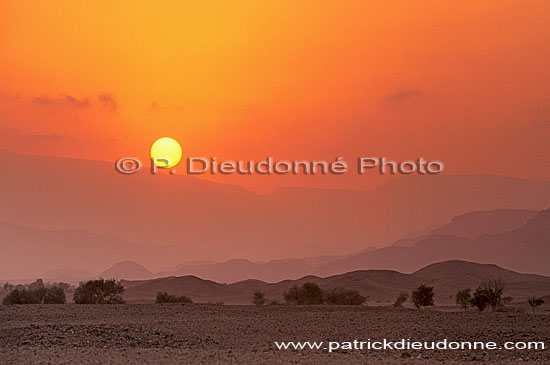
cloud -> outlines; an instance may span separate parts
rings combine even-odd
[[[73,96],[69,95],[62,95],[55,98],[47,96],[34,97],[32,100],[34,104],[46,106],[67,106],[80,109],[89,108],[91,104],[88,98],[79,99]]]
[[[74,96],[66,94],[63,94],[58,97],[51,97],[46,95],[32,98],[31,100],[34,105],[43,106],[53,106],[66,107],[80,109],[88,109],[94,107],[106,110],[113,112],[117,110],[118,104],[114,96],[108,93],[102,93],[97,96],[97,104],[93,105],[93,104],[88,97],[78,98]]]
[[[410,90],[401,91],[396,93],[390,94],[384,97],[384,101],[388,103],[402,103],[418,97],[424,94],[420,90],[414,89],[408,89]]]
[[[54,143],[72,141],[76,141],[76,139],[63,134],[55,133],[48,134],[46,133],[27,133],[15,128],[0,128],[0,142],[15,141],[29,143]]]
[[[118,116],[110,111],[114,108],[114,96],[102,97],[103,101],[101,105],[98,97],[89,97],[85,95],[79,98],[66,94],[58,96],[36,96],[6,95],[0,93],[0,148],[23,153],[59,155],[68,155],[91,156],[93,151],[98,149],[103,150],[103,146],[110,146],[113,141],[106,140],[104,127],[101,123],[114,120]],[[102,104],[108,109],[103,109]]]
[[[58,133],[34,133],[13,128],[0,128],[0,149],[21,153],[54,155],[63,156],[71,155],[80,156],[89,156],[94,155],[90,152],[98,148],[103,149],[113,144],[114,139],[95,137],[89,135],[83,136],[74,136]]]
[[[35,138],[42,141],[58,141],[62,140],[67,139],[67,136],[64,136],[60,134],[32,134],[30,135],[26,135],[29,137]]]
[[[114,97],[110,94],[104,93],[98,95],[98,100],[101,105],[101,108],[106,109],[113,112],[117,110],[118,106],[118,104]]]

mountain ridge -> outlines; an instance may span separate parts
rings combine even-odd
[[[187,295],[197,302],[223,302],[227,304],[250,304],[254,290],[264,290],[267,299],[281,301],[283,292],[293,285],[301,285],[306,282],[315,282],[324,289],[328,289],[340,286],[356,290],[369,297],[369,301],[389,303],[401,292],[409,292],[422,283],[434,285],[437,304],[452,304],[451,295],[466,287],[475,288],[484,280],[502,278],[505,284],[505,294],[513,296],[517,300],[524,299],[531,295],[543,296],[550,293],[550,277],[540,275],[524,274],[505,269],[497,265],[487,264],[480,264],[459,260],[452,260],[432,264],[411,274],[406,274],[391,270],[362,270],[326,277],[310,275],[294,280],[285,280],[275,283],[268,283],[258,280],[246,280],[230,284],[220,284],[210,280],[204,280],[193,276],[171,277],[137,281],[123,281],[126,288],[124,296],[129,302],[153,302],[158,291],[167,291],[175,295]],[[471,275],[461,277],[456,275],[457,270]]]
[[[533,272],[545,275],[550,275],[550,268],[547,264],[550,260],[550,210],[546,209],[539,212],[524,224],[510,231],[496,234],[484,234],[475,239],[470,239],[440,234],[424,237],[408,247],[394,246],[349,256],[343,259],[328,263],[318,268],[317,274],[330,275],[335,273],[366,268],[377,268],[381,267],[393,269],[398,267],[405,271],[412,272],[432,262],[459,259],[483,263],[494,263],[514,270]]]
[[[0,191],[0,220],[42,229],[79,230],[114,235],[131,242],[155,246],[177,246],[185,249],[186,255],[179,262],[205,259],[226,260],[239,256],[258,261],[317,255],[338,255],[352,253],[365,247],[393,242],[406,234],[449,219],[466,211],[502,208],[527,209],[543,209],[542,201],[550,201],[550,182],[488,175],[447,175],[398,177],[373,190],[339,190],[286,188],[270,194],[260,195],[233,185],[221,184],[189,176],[162,174],[151,175],[147,170],[131,175],[120,174],[107,162],[32,156],[0,152],[0,162],[10,169],[0,174],[0,184],[5,188]],[[151,191],[161,191],[166,198],[160,199]],[[168,262],[163,267],[172,266],[178,263]],[[211,257],[204,255],[205,248],[211,253]]]

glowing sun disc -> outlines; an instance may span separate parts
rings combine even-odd
[[[182,155],[182,149],[180,145],[177,141],[172,138],[168,137],[160,138],[154,142],[151,148],[151,157],[155,164],[159,167],[164,168],[168,168],[172,167],[176,165],[180,162]]]

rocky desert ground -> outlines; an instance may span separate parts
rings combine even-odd
[[[77,305],[55,305],[0,306],[0,364],[88,363],[95,364],[122,363],[154,364],[221,363],[250,364],[295,363],[299,364],[344,363],[420,364],[429,363],[550,363],[550,350],[370,350],[350,350],[330,352],[326,350],[278,350],[274,341],[309,341],[398,340],[402,338],[418,341],[436,341],[444,339],[460,341],[496,341],[499,345],[507,341],[541,341],[550,346],[550,314],[546,312],[537,314],[512,312],[446,312],[432,309],[424,310],[366,307],[296,306],[276,305],[259,307],[204,304],[181,305],[177,304]]]

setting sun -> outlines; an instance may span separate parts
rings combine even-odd
[[[174,166],[178,164],[181,159],[182,155],[182,150],[180,145],[177,141],[172,138],[168,137],[164,137],[159,139],[154,142],[151,148],[151,157],[154,162],[158,167],[165,168],[169,168]]]

